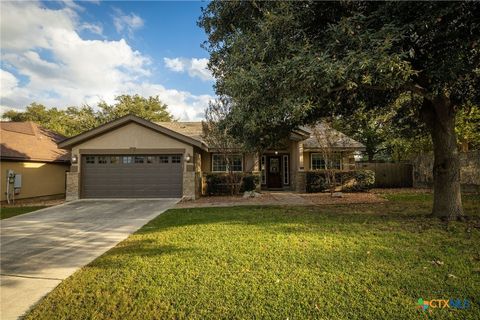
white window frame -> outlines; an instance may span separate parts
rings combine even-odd
[[[282,158],[282,176],[283,184],[285,185],[289,185],[289,155],[283,155]]]
[[[260,166],[261,170],[261,184],[264,185],[267,183],[266,180],[266,157],[267,156],[263,155],[261,157],[261,162]]]
[[[313,166],[313,156],[316,155],[320,155],[325,163],[325,158],[324,160],[322,154],[317,152],[318,153],[310,153],[310,170],[323,170],[326,168],[324,167],[320,169],[314,169]],[[342,154],[340,153],[338,153],[339,157],[338,156],[339,164],[339,170],[343,169],[342,168],[343,163],[342,162]]]
[[[239,156],[241,160],[241,168],[240,170],[232,171],[233,172],[243,172],[244,166],[244,162],[243,155],[241,154],[237,154],[225,155],[217,153],[213,153],[211,157],[211,172],[213,173],[217,173],[228,172],[228,164],[226,164],[226,167],[224,171],[220,171],[216,170],[213,169],[214,161],[214,157],[217,156],[227,157],[232,156]]]

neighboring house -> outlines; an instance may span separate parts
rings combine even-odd
[[[72,165],[67,177],[67,200],[82,198],[152,198],[181,197],[191,199],[198,197],[203,193],[203,177],[209,172],[227,172],[226,164],[222,156],[207,146],[202,139],[202,122],[170,122],[154,123],[132,115],[128,115],[61,142],[58,146],[72,151]],[[232,155],[233,170],[241,172],[253,172],[261,175],[262,188],[271,189],[301,191],[305,191],[305,170],[322,169],[322,161],[319,157],[319,147],[312,138],[312,131],[305,127],[292,132],[288,140],[276,150],[265,150],[261,155],[249,154]],[[353,155],[355,151],[364,150],[363,145],[329,128],[344,137],[342,144],[335,147],[338,169],[353,169],[355,164]]]
[[[0,186],[2,202],[6,200],[7,184],[7,171],[13,171],[17,176],[17,185],[10,184],[10,194],[15,193],[15,199],[20,199],[42,197],[55,198],[64,197],[65,193],[65,172],[69,170],[70,164],[70,155],[68,151],[58,148],[57,143],[66,138],[43,128],[32,122],[0,122],[1,140],[0,156],[1,164],[1,182]]]

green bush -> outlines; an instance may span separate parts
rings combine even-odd
[[[352,177],[354,181],[354,183],[350,185],[343,186],[343,190],[347,192],[353,192],[366,191],[374,187],[375,181],[375,173],[371,170],[353,170],[352,173]]]
[[[248,174],[243,175],[242,184],[240,191],[241,192],[250,191],[254,191],[259,183],[259,177],[258,175]]]
[[[206,175],[206,194],[210,196],[217,195],[232,195],[232,187],[235,189],[235,193],[255,190],[259,182],[259,177],[252,174],[234,173],[233,178],[227,173],[211,173]],[[232,186],[232,180],[234,182],[234,186]]]
[[[309,193],[315,193],[324,191],[328,188],[327,181],[326,177],[323,171],[308,171],[306,174],[306,192]]]
[[[357,192],[366,191],[372,188],[375,182],[375,175],[373,171],[369,170],[353,170],[343,171],[337,170],[334,172],[335,176],[336,187],[341,186],[342,191],[349,192]],[[306,174],[306,192],[311,193],[322,192],[328,190],[329,186],[327,183],[327,179],[325,171],[320,170],[318,171],[308,171]]]

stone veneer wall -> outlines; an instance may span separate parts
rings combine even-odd
[[[183,173],[183,199],[188,200],[194,200],[196,197],[196,186],[195,188],[196,182],[196,173],[193,171],[188,171]]]
[[[469,192],[480,192],[480,151],[472,151],[464,153],[460,153],[461,170],[460,174],[462,190]],[[433,163],[434,159],[432,154],[423,154],[418,156],[412,161],[413,167],[413,186],[417,188],[429,188],[433,186]]]
[[[66,172],[66,201],[71,201],[78,200],[79,198],[79,176],[78,172]]]
[[[295,191],[296,191],[300,193],[305,193],[306,191],[306,172],[304,171],[297,171],[295,175]]]

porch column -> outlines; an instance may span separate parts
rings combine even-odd
[[[304,160],[303,153],[304,151],[303,144],[304,143],[300,142],[298,144],[298,169],[299,171],[303,171],[304,169]]]
[[[260,192],[261,188],[261,174],[260,161],[261,157],[260,153],[254,153],[253,156],[253,162],[254,160],[252,174],[256,176],[259,182],[256,186],[256,191],[259,192]]]
[[[255,172],[259,172],[260,170],[260,154],[258,153],[254,153],[253,158],[254,163],[253,164],[253,170],[251,171]]]
[[[298,166],[297,170],[295,177],[295,188],[297,192],[305,192],[306,190],[306,176],[304,162],[304,158],[303,154],[304,150],[303,143],[299,141],[298,146]]]

